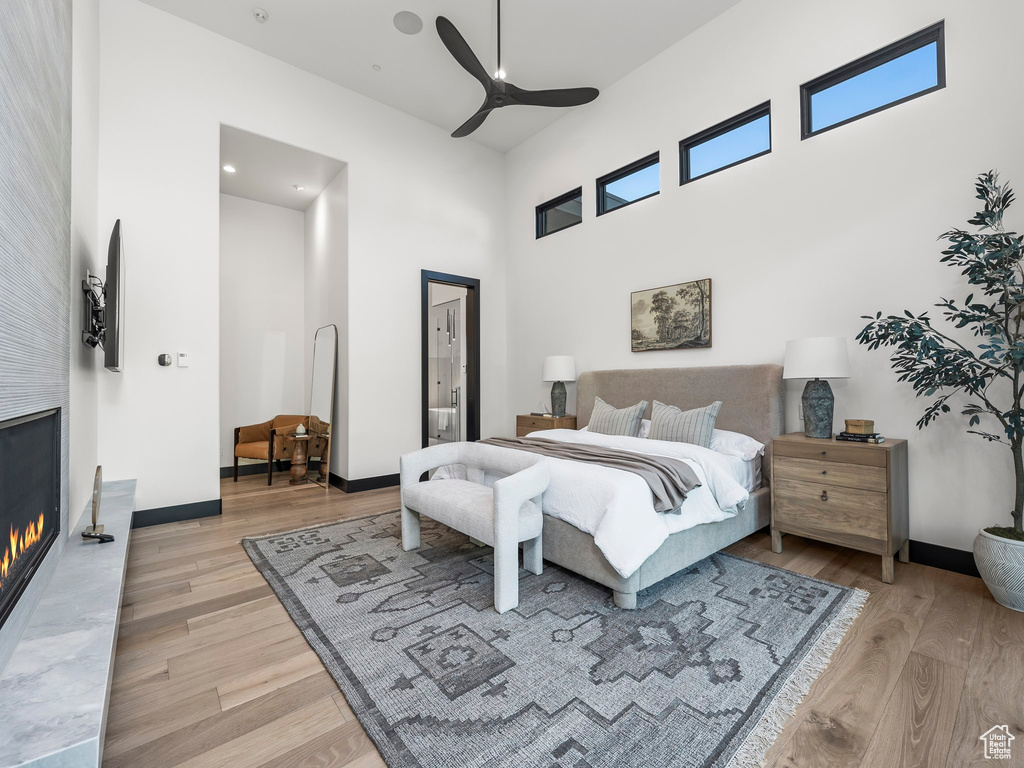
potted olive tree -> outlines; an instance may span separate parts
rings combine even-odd
[[[948,244],[940,261],[961,269],[973,291],[961,302],[943,298],[935,305],[957,330],[954,337],[934,327],[927,313],[865,317],[871,321],[856,338],[874,350],[881,346],[894,347],[890,360],[901,381],[908,381],[917,395],[932,398],[917,424],[920,429],[951,409],[950,399],[959,393],[967,398],[956,407],[968,418],[968,432],[985,440],[1004,444],[1011,450],[1016,488],[1011,526],[991,526],[980,531],[973,548],[978,569],[996,600],[1006,606],[1024,612],[1024,532],[1022,514],[1024,507],[1024,278],[1024,238],[1004,229],[1003,216],[1015,197],[1008,185],[1000,185],[995,171],[981,174],[976,184],[977,196],[985,205],[969,222],[979,231],[950,230],[939,237]],[[965,343],[969,331],[974,340]]]

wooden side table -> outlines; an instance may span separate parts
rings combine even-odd
[[[309,433],[305,434],[288,434],[289,439],[293,441],[294,445],[291,460],[291,478],[288,483],[291,485],[297,485],[307,483],[307,445],[309,438]]]
[[[562,417],[525,415],[518,415],[516,422],[516,437],[523,437],[534,431],[556,429],[576,429],[576,418],[573,414]]]
[[[772,441],[771,512],[772,551],[782,552],[782,534],[790,533],[880,555],[882,559],[882,581],[892,583],[894,579],[894,557],[898,556],[901,562],[909,561],[909,503],[907,441],[899,439],[886,440],[883,444],[858,443],[805,437],[801,432],[782,436]]]

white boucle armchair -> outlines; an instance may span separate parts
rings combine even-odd
[[[518,606],[519,543],[523,542],[523,564],[525,569],[537,575],[542,574],[542,495],[549,483],[549,470],[543,457],[500,447],[475,443],[460,442],[436,445],[401,456],[402,547],[407,551],[420,547],[420,514],[425,515],[492,547],[494,551],[494,605],[499,614]],[[422,474],[446,465],[465,465],[469,480],[450,479],[419,482]],[[490,487],[486,481],[498,477]]]

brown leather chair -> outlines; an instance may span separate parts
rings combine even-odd
[[[260,424],[238,427],[234,429],[234,482],[238,481],[238,459],[242,458],[266,460],[268,466],[267,483],[272,485],[273,466],[275,461],[290,460],[295,443],[286,436],[295,432],[300,424],[308,429],[309,419],[304,415],[279,415]]]

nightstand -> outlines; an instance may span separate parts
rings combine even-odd
[[[573,414],[562,417],[525,415],[518,415],[516,421],[516,437],[522,437],[534,431],[556,429],[576,429],[576,418]]]
[[[805,437],[801,432],[782,436],[772,441],[771,512],[772,552],[782,552],[782,534],[789,533],[881,555],[883,583],[893,583],[895,555],[904,563],[909,560],[909,504],[907,442],[897,438],[879,444],[857,443]]]

